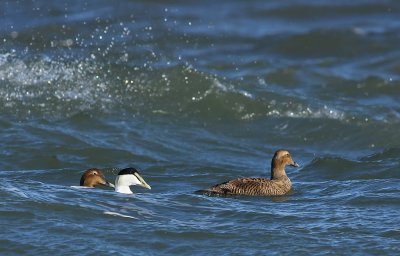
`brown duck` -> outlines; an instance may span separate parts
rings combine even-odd
[[[102,185],[112,187],[114,187],[114,185],[108,181],[106,179],[104,175],[100,169],[95,168],[91,168],[91,169],[86,170],[83,174],[80,180],[80,186],[91,187],[93,188],[94,187],[98,185]]]
[[[261,178],[240,178],[222,183],[203,190],[196,191],[197,193],[201,193],[209,195],[237,195],[260,196],[275,196],[287,194],[291,189],[292,185],[290,180],[287,176],[285,170],[285,166],[288,165],[295,167],[300,167],[292,158],[290,154],[287,150],[277,150],[274,155],[271,162],[271,179]]]

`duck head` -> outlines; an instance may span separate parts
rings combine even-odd
[[[271,162],[271,179],[278,179],[286,176],[285,169],[287,165],[295,167],[299,167],[299,165],[292,159],[291,154],[286,150],[284,150],[280,149],[282,150],[277,150],[274,155]]]
[[[115,181],[115,191],[120,193],[131,194],[133,193],[129,187],[130,186],[136,185],[141,186],[148,189],[152,189],[151,188],[140,175],[138,170],[134,168],[126,168],[122,170],[118,173],[118,174]]]
[[[107,180],[101,170],[97,168],[93,168],[86,170],[83,174],[80,180],[80,186],[91,187],[95,187],[98,185],[102,185],[112,187],[114,187],[114,185],[108,181]]]

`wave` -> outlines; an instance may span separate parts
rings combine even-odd
[[[325,156],[317,157],[309,164],[304,167],[298,175],[297,179],[301,180],[314,181],[339,180],[339,181],[354,180],[369,180],[400,179],[400,174],[398,171],[399,167],[400,151],[398,148],[391,148],[378,153],[362,157],[358,159],[348,159],[341,157]]]
[[[6,113],[23,117],[51,117],[55,118],[75,115],[79,113],[97,114],[144,115],[167,115],[188,117],[199,116],[203,118],[219,118],[247,120],[265,116],[295,118],[317,118],[341,120],[347,119],[345,113],[329,106],[309,103],[304,99],[295,95],[287,95],[286,91],[276,90],[259,85],[254,89],[238,82],[197,70],[190,66],[182,65],[152,69],[135,68],[128,65],[106,64],[100,64],[90,60],[55,60],[48,57],[39,57],[24,59],[11,53],[0,55],[0,102]]]

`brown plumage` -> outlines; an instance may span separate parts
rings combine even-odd
[[[260,196],[275,196],[287,194],[291,189],[292,185],[290,180],[287,176],[285,170],[286,165],[297,167],[299,166],[292,158],[290,154],[287,150],[277,150],[274,155],[271,162],[271,179],[261,178],[240,178],[215,185],[207,189],[196,191],[200,193],[211,195],[237,195]]]
[[[114,185],[106,180],[105,176],[104,175],[100,169],[94,168],[92,168],[85,171],[80,180],[80,186],[90,187],[94,187],[98,185],[102,185],[112,187],[114,187]]]

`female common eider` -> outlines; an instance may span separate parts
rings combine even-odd
[[[274,155],[271,162],[271,179],[261,178],[240,178],[222,183],[214,186],[207,189],[196,191],[197,193],[201,193],[209,195],[237,195],[260,196],[276,196],[283,195],[290,191],[292,186],[290,179],[287,176],[285,170],[285,166],[288,165],[295,167],[300,167],[292,158],[290,154],[287,150],[277,150]]]
[[[108,181],[106,179],[104,175],[100,169],[96,168],[92,168],[85,171],[80,180],[80,186],[89,187],[93,188],[94,187],[98,185],[102,185],[112,187],[114,187],[114,185]]]
[[[118,174],[115,181],[115,191],[120,193],[129,194],[133,194],[129,186],[134,185],[138,185],[148,189],[152,189],[151,188],[140,175],[137,169],[133,168],[126,168],[122,170],[118,173]]]

